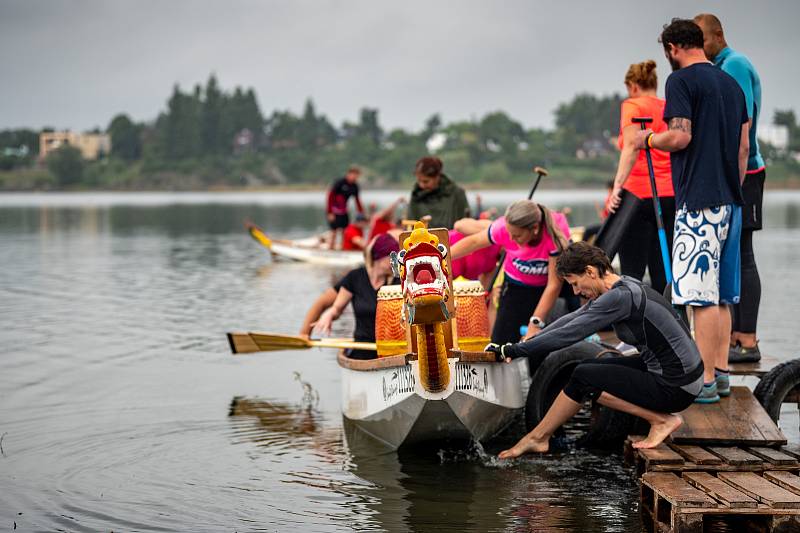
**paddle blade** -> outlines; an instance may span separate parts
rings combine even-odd
[[[236,354],[295,349],[306,349],[312,347],[311,342],[303,337],[296,336],[246,332],[235,332],[227,334],[232,353]]]
[[[252,223],[247,223],[247,227],[248,231],[252,238],[261,244],[265,247],[269,249],[271,248],[271,241],[267,235],[259,227]]]

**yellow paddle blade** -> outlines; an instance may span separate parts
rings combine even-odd
[[[248,231],[253,239],[254,239],[267,248],[270,249],[272,243],[268,236],[259,227],[254,224],[250,223],[247,227]]]
[[[314,347],[323,347],[344,349],[348,348],[364,350],[376,350],[376,343],[360,342],[345,338],[335,338],[316,340],[310,340],[300,336],[252,332],[233,332],[227,334],[232,353],[236,354],[299,349],[306,349]]]

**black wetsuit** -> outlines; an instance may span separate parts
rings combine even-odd
[[[564,391],[572,400],[580,402],[587,398],[596,398],[602,391],[639,406],[659,412],[676,412],[687,408],[701,390],[703,383],[703,366],[699,352],[686,326],[662,296],[633,278],[623,277],[609,291],[575,311],[556,321],[531,340],[506,347],[505,354],[513,358],[527,356],[531,362],[531,368],[536,368],[550,352],[570,345],[610,325],[621,340],[639,349],[639,356],[606,358],[583,362],[576,367]]]

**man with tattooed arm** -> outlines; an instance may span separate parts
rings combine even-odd
[[[664,117],[668,130],[657,134],[649,130],[639,132],[635,142],[638,148],[650,147],[670,152],[676,209],[672,263],[672,300],[674,304],[691,306],[694,314],[695,337],[704,365],[704,387],[695,402],[712,403],[730,393],[728,374],[728,349],[731,326],[730,305],[738,303],[740,296],[740,259],[741,207],[743,200],[741,185],[745,175],[749,151],[748,116],[744,95],[736,80],[710,63],[703,52],[703,32],[693,20],[675,19],[663,29],[660,40],[674,72],[666,80]]]

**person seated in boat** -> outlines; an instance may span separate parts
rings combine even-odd
[[[555,272],[556,258],[567,245],[569,229],[564,216],[530,200],[520,200],[510,205],[503,216],[492,222],[486,231],[480,231],[462,239],[451,247],[451,259],[455,260],[495,244],[502,246],[506,253],[503,265],[504,277],[497,313],[491,336],[492,342],[502,344],[520,340],[520,327],[529,324],[528,336],[542,328],[558,297],[562,287],[562,281]]]
[[[326,215],[331,232],[328,244],[330,249],[334,249],[337,241],[337,234],[349,225],[349,217],[347,204],[350,197],[354,197],[358,213],[364,215],[364,210],[359,195],[359,188],[357,182],[361,172],[360,168],[352,165],[348,170],[345,176],[336,180],[328,191],[326,209]]]
[[[551,352],[571,345],[608,326],[612,326],[621,340],[636,347],[640,355],[589,360],[577,365],[564,389],[559,394],[541,422],[512,448],[501,453],[500,458],[512,458],[528,452],[546,452],[553,432],[578,412],[585,400],[590,398],[605,406],[643,418],[650,423],[650,431],[645,439],[633,445],[637,448],[651,448],[657,446],[682,424],[681,416],[674,414],[690,407],[703,385],[703,363],[688,328],[670,304],[658,292],[634,278],[616,275],[608,258],[602,250],[585,242],[578,242],[570,245],[557,260],[557,273],[568,282],[575,292],[590,300],[586,305],[554,322],[528,341],[516,344],[486,346],[488,350],[507,360],[526,356],[534,368]]]
[[[400,281],[393,277],[390,256],[391,252],[398,252],[400,248],[397,240],[386,233],[375,238],[365,250],[365,266],[357,268],[347,273],[341,281],[338,294],[331,307],[324,311],[314,327],[314,331],[324,335],[329,335],[334,321],[339,318],[347,305],[352,304],[356,322],[354,334],[354,340],[358,342],[375,342],[375,322],[377,307],[377,293],[380,288],[388,284],[396,284]],[[376,352],[364,350],[349,350],[346,355],[355,359],[371,359],[377,356]]]
[[[355,221],[347,226],[344,231],[343,236],[342,250],[351,251],[362,250],[366,247],[367,241],[364,234],[368,224],[366,216],[360,213],[355,216]]]
[[[451,180],[443,171],[443,162],[437,157],[428,156],[417,160],[414,172],[417,181],[412,191],[408,209],[408,218],[414,220],[422,220],[426,216],[430,217],[428,228],[443,228],[452,229],[456,221],[462,218],[470,216],[470,210],[465,191]]]
[[[399,197],[386,207],[379,211],[374,203],[370,205],[370,224],[369,239],[372,239],[382,234],[387,233],[397,228],[397,224],[395,224],[395,214],[398,206],[405,204],[406,200],[405,197]]]

